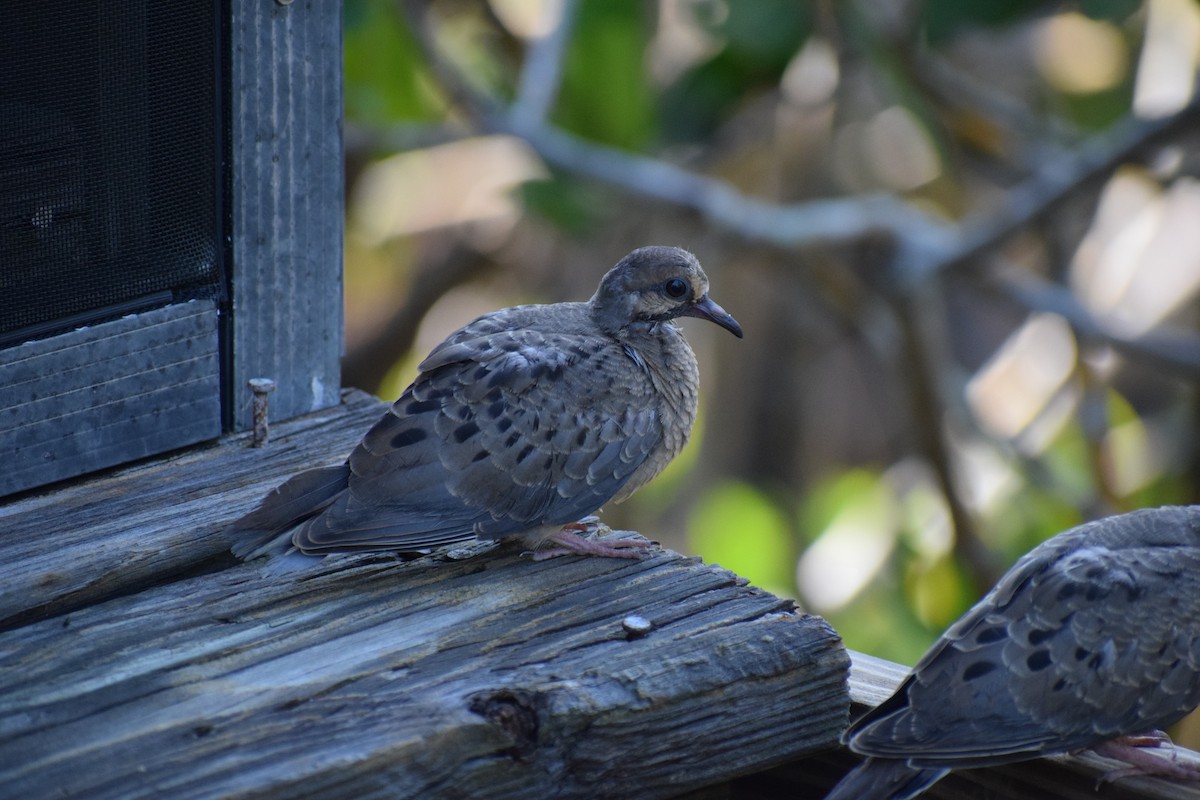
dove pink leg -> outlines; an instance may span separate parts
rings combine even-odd
[[[1147,748],[1163,746],[1171,741],[1167,735],[1160,731],[1153,731],[1145,734],[1120,737],[1092,748],[1098,755],[1127,763],[1128,767],[1110,771],[1101,777],[1100,783],[1112,782],[1122,778],[1139,775],[1157,776],[1181,781],[1200,782],[1200,767],[1176,761],[1172,755],[1156,755]]]
[[[634,559],[642,558],[642,554],[639,550],[651,546],[652,542],[640,539],[615,539],[598,542],[583,537],[578,533],[594,528],[595,522],[582,521],[566,525],[545,539],[545,543],[553,543],[559,546],[548,549],[535,551],[532,556],[533,560],[538,561],[564,555],[586,555]]]

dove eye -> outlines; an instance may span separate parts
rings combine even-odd
[[[687,295],[688,291],[688,284],[682,278],[671,278],[664,283],[663,288],[668,297],[675,299],[681,299]]]

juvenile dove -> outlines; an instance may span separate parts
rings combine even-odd
[[[988,594],[940,637],[890,698],[851,725],[842,739],[853,751],[869,757],[835,787],[826,800],[914,798],[952,769],[993,765],[1090,748],[1131,765],[1106,777],[1151,773],[1186,780],[1200,780],[1200,770],[1156,755],[1146,747],[1168,741],[1158,730],[1178,721],[1200,703],[1200,506],[1142,510],[1081,525],[1051,538],[1021,558]]]
[[[513,307],[484,315],[449,336],[420,363],[418,376],[380,421],[373,426],[343,465],[301,472],[270,493],[256,510],[233,524],[234,553],[243,559],[298,551],[306,555],[375,550],[410,552],[471,540],[519,536],[539,559],[568,553],[637,558],[642,539],[592,541],[580,536],[581,520],[611,500],[620,502],[659,473],[684,447],[696,417],[698,381],[697,361],[674,320],[684,315],[706,319],[742,338],[741,326],[708,296],[708,280],[694,255],[674,247],[646,247],[631,252],[605,275],[590,301]]]

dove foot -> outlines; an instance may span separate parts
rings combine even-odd
[[[1126,745],[1138,748],[1159,747],[1174,744],[1166,732],[1159,730],[1152,730],[1143,733],[1132,735],[1118,737],[1113,741],[1120,745]]]
[[[1129,766],[1107,772],[1100,778],[1098,785],[1127,777],[1142,775],[1161,777],[1181,781],[1200,782],[1200,767],[1178,762],[1173,755],[1160,756],[1150,752],[1148,748],[1157,747],[1170,743],[1170,738],[1162,731],[1153,731],[1143,734],[1120,737],[1092,748],[1098,755],[1125,762]]]
[[[651,546],[652,542],[640,539],[612,539],[599,542],[584,538],[577,532],[594,530],[598,525],[598,518],[590,517],[575,523],[568,524],[546,538],[543,543],[558,545],[549,549],[541,549],[534,552],[532,556],[533,560],[538,561],[565,555],[584,555],[633,559],[642,558],[641,550]]]

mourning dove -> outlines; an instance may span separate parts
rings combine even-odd
[[[1131,765],[1106,777],[1151,773],[1187,780],[1200,780],[1200,770],[1154,754],[1145,745],[1165,743],[1165,735],[1156,731],[1179,720],[1200,703],[1200,506],[1142,510],[1085,524],[1055,536],[1024,555],[979,603],[946,631],[917,664],[892,697],[853,723],[842,739],[852,750],[869,757],[834,788],[827,800],[914,798],[952,769],[993,765],[1090,748]]]
[[[513,307],[484,315],[449,336],[420,363],[418,376],[380,421],[372,427],[344,464],[300,473],[270,493],[256,510],[233,524],[234,554],[245,559],[297,550],[306,555],[379,550],[414,552],[470,540],[518,536],[540,558],[569,553],[638,558],[645,539],[591,541],[577,534],[586,527],[578,521],[609,501],[622,501],[659,473],[684,448],[697,414],[698,363],[674,320],[685,315],[706,319],[742,338],[741,326],[708,296],[708,281],[695,256],[674,247],[646,247],[631,252],[605,275],[590,301]]]

